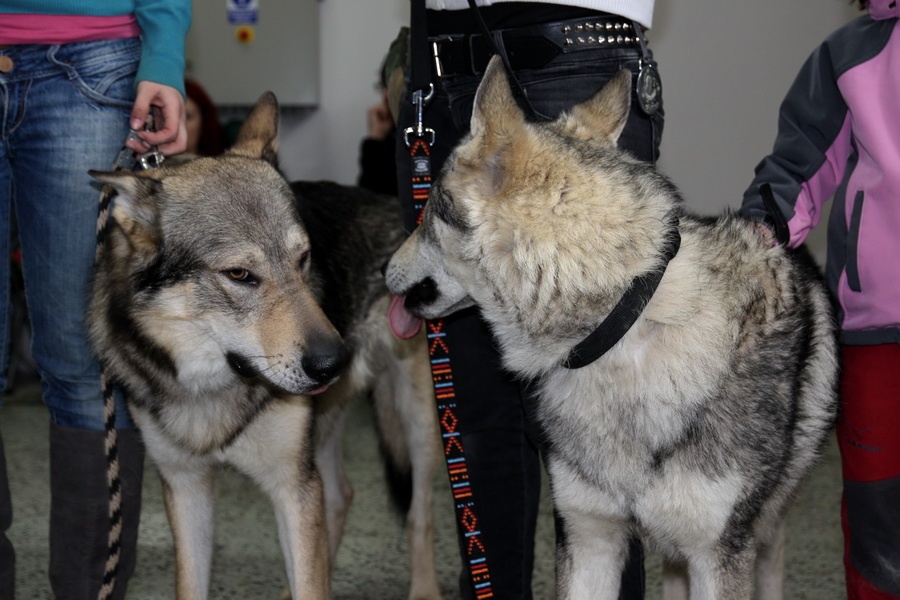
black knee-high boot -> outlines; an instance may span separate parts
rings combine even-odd
[[[56,600],[95,600],[102,583],[108,556],[109,512],[109,494],[105,448],[105,432],[62,427],[51,424],[50,439],[51,514],[50,521],[50,581]],[[144,458],[144,449],[138,433],[135,429],[121,429],[117,431],[120,480],[122,488],[122,528],[120,558],[113,600],[124,599],[128,581],[135,568]]]
[[[15,556],[12,544],[6,536],[6,532],[12,524],[12,506],[6,467],[5,454],[2,437],[0,435],[0,600],[13,600],[15,596],[15,582],[14,578]]]

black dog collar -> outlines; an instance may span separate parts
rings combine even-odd
[[[603,355],[619,341],[636,321],[654,293],[665,272],[667,265],[677,253],[680,246],[680,236],[677,217],[674,217],[674,224],[667,238],[662,255],[662,265],[635,278],[618,303],[604,320],[582,341],[573,348],[563,363],[564,368],[575,369],[588,365]]]

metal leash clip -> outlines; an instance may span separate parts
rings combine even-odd
[[[113,164],[113,170],[134,170],[138,168],[142,170],[157,168],[163,163],[165,157],[155,146],[149,151],[138,155],[132,149],[128,148],[127,143],[132,140],[140,140],[139,132],[135,130],[130,130],[124,142],[122,147],[118,153]],[[152,114],[148,116],[144,130],[153,131],[153,117]]]
[[[414,91],[411,98],[411,102],[416,106],[416,125],[404,129],[404,140],[407,147],[411,147],[410,134],[414,134],[418,139],[425,139],[427,134],[429,138],[428,146],[433,146],[435,139],[435,132],[433,129],[424,127],[423,116],[423,111],[424,107],[432,98],[434,94],[434,85],[429,83],[429,89],[427,95],[421,90]]]

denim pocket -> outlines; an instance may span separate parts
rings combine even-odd
[[[577,61],[571,60],[566,56],[543,68],[523,73],[520,80],[527,95],[534,100],[535,109],[545,118],[555,119],[563,112],[589,99],[601,89],[622,69],[631,70],[636,79],[639,61],[634,56],[623,57],[614,52],[597,53],[587,53]],[[590,61],[585,59],[591,54],[596,56]]]
[[[64,69],[71,83],[87,101],[96,105],[116,107],[130,110],[135,98],[135,77],[139,66],[141,46],[139,40],[135,38],[127,39],[78,43],[61,46],[51,59]]]

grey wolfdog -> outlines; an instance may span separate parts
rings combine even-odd
[[[458,145],[432,190],[422,224],[391,258],[386,273],[388,287],[415,317],[434,318],[476,304],[494,332],[506,368],[534,384],[536,417],[546,434],[546,462],[562,532],[557,545],[557,592],[561,599],[616,600],[628,537],[637,534],[671,565],[687,569],[688,579],[663,578],[667,598],[689,595],[692,600],[738,600],[781,597],[783,515],[790,500],[819,455],[836,410],[836,341],[830,303],[811,258],[774,245],[761,226],[731,215],[705,220],[685,213],[677,190],[666,178],[616,147],[630,108],[631,75],[623,71],[594,96],[551,123],[528,123],[512,96],[501,64],[493,59],[476,94],[470,134]],[[624,297],[653,274],[662,280],[622,337],[595,360],[582,360],[583,343]],[[391,317],[397,329],[416,326],[407,313],[398,312]]]
[[[88,319],[92,340],[107,373],[124,388],[130,410],[162,479],[166,508],[175,543],[177,599],[202,600],[208,596],[211,563],[215,474],[221,465],[231,465],[254,480],[272,501],[293,599],[329,598],[331,565],[338,547],[352,491],[342,466],[342,436],[346,410],[353,396],[371,394],[385,453],[405,480],[409,509],[406,514],[412,566],[410,598],[440,598],[434,567],[431,486],[438,450],[437,425],[424,342],[403,343],[391,337],[386,318],[389,297],[380,269],[403,238],[398,200],[328,183],[288,183],[275,167],[278,111],[275,95],[265,94],[249,114],[232,149],[219,158],[198,158],[144,172],[91,173],[116,190],[105,249],[99,258]]]

